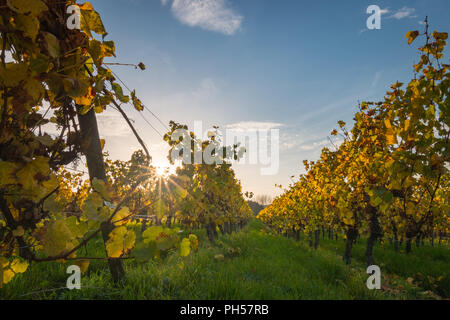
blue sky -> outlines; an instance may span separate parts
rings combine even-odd
[[[125,67],[111,67],[136,92],[146,106],[166,123],[172,120],[192,125],[195,120],[203,121],[204,126],[218,125],[223,128],[238,124],[244,127],[248,124],[280,128],[280,169],[277,175],[261,177],[259,165],[236,165],[235,170],[246,191],[273,195],[281,192],[273,185],[277,183],[286,186],[291,182],[290,176],[303,173],[302,160],[315,160],[324,146],[330,146],[327,138],[339,119],[351,123],[359,100],[380,100],[389,86],[397,80],[405,82],[413,77],[412,65],[418,60],[417,45],[409,46],[404,36],[408,30],[424,30],[421,23],[428,14],[432,30],[450,32],[450,4],[449,0],[383,1],[348,0],[344,1],[250,0],[92,0],[93,7],[100,13],[109,34],[107,38],[116,42],[117,58],[114,62],[129,63],[144,62],[149,69],[144,72]],[[101,134],[107,139],[106,147],[112,158],[127,159],[140,146],[114,109],[99,117]],[[156,165],[166,165],[167,148],[162,140],[131,107],[125,107],[146,142]],[[383,10],[381,30],[366,30],[367,6],[376,4]],[[144,116],[163,134],[165,129],[146,111]]]

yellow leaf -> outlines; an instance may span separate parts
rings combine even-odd
[[[408,202],[406,206],[406,213],[407,215],[411,215],[415,213],[416,208],[414,204],[415,203],[409,202]]]
[[[24,63],[7,63],[6,66],[0,65],[0,83],[2,83],[8,87],[14,87],[18,86],[21,82],[27,78],[28,74],[28,66]]]
[[[12,232],[14,237],[19,237],[23,236],[25,232],[22,226],[20,226],[16,229],[12,231],[14,232]]]
[[[90,3],[86,3],[80,6],[82,17],[81,22],[82,26],[82,30],[86,33],[92,38],[92,31],[100,35],[105,35],[106,33],[104,26],[102,22],[99,14],[95,11]]]
[[[442,158],[437,154],[433,154],[431,157],[431,165],[434,166],[440,165],[440,164],[444,162],[444,159]]]
[[[11,270],[13,270],[15,274],[20,273],[24,273],[27,269],[29,264],[28,263],[26,260],[14,259],[10,266]]]
[[[15,165],[11,162],[0,161],[0,187],[11,184],[15,184],[16,182],[13,176],[13,174],[15,170]]]
[[[410,176],[408,176],[405,180],[403,184],[404,187],[407,188],[408,188],[414,185],[416,182],[414,178]]]
[[[118,226],[126,224],[127,221],[130,216],[130,213],[128,208],[127,207],[123,207],[117,212],[112,220],[112,221],[114,224],[114,225]]]
[[[402,189],[401,182],[398,180],[394,180],[390,183],[389,188],[389,189],[394,190],[400,190]]]
[[[3,284],[6,284],[12,280],[15,274],[11,269],[3,269]]]
[[[184,238],[180,244],[180,256],[185,257],[189,255],[190,251],[190,247],[191,243],[189,239],[188,238]]]
[[[447,40],[448,36],[448,33],[442,32],[444,33],[439,33],[441,32],[434,31],[432,35],[433,35],[433,37],[437,40]]]
[[[48,175],[50,169],[49,164],[49,159],[41,156],[37,157],[32,162],[32,164],[35,168],[37,172],[43,175]]]
[[[88,2],[83,3],[85,4],[79,5],[79,6],[81,10],[92,11],[93,9],[92,5]]]
[[[82,273],[85,273],[88,269],[90,262],[89,260],[77,260],[73,263],[78,266],[79,266]]]
[[[56,220],[47,226],[43,238],[41,242],[43,246],[43,250],[47,255],[51,256],[55,256],[60,254],[67,250],[71,245],[72,234],[66,224],[65,220]]]
[[[224,255],[222,254],[216,254],[214,258],[218,261],[223,261],[224,259]]]
[[[35,179],[35,175],[39,173],[42,175],[47,176],[49,173],[49,159],[42,157],[36,157],[36,159],[29,163],[24,167],[16,173],[19,183],[26,189],[30,189],[36,186],[37,182]]]
[[[116,228],[110,233],[109,238],[106,244],[106,249],[109,257],[114,258],[120,258],[124,254],[128,253],[134,246],[136,236],[134,232],[130,230],[123,226],[122,227]]]
[[[397,143],[397,138],[392,128],[389,128],[386,133],[386,141],[388,145],[393,145]]]
[[[95,98],[95,92],[91,86],[90,88],[89,86],[88,91],[85,95],[78,97],[73,97],[76,104],[82,106],[91,106],[94,98]]]
[[[47,5],[46,7],[45,3],[40,0],[7,0],[7,4],[10,9],[18,13],[23,14],[31,14],[37,16],[43,12],[48,10]]]
[[[39,20],[35,17],[37,16],[27,15],[18,15],[15,20],[15,21],[17,25],[17,29],[23,32],[24,36],[29,38],[33,41],[35,41],[37,34],[38,36],[39,26]]]
[[[9,260],[5,258],[0,256],[0,267],[1,267],[5,268],[9,266]]]
[[[410,126],[410,121],[408,118],[406,121],[405,119],[404,127],[404,131],[408,131],[408,130]]]
[[[408,40],[408,44],[410,44],[419,36],[419,32],[417,31],[409,31],[405,36]]]
[[[392,128],[391,124],[389,119],[385,119],[384,123],[385,123],[386,128],[390,129],[391,128]]]
[[[191,244],[191,248],[196,252],[198,251],[199,242],[197,236],[193,234],[191,234],[190,233],[189,238]]]
[[[37,173],[35,169],[32,165],[33,164],[29,163],[25,167],[18,171],[16,175],[17,175],[18,181],[23,187],[25,189],[30,189],[36,186],[36,182],[34,178],[35,174]]]

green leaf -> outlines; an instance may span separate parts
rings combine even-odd
[[[382,198],[385,203],[390,204],[393,200],[393,195],[390,191],[386,191],[382,196]]]
[[[60,53],[60,48],[59,41],[56,36],[48,32],[43,32],[45,43],[45,45],[50,56],[54,58],[55,58],[59,57]]]
[[[129,97],[124,95],[123,93],[123,89],[122,88],[119,84],[113,82],[111,83],[114,93],[115,91],[116,96],[119,100],[120,102],[124,103],[128,103],[130,99],[129,98]]]
[[[36,55],[30,58],[30,68],[34,71],[39,74],[47,72],[53,68],[53,64],[49,61],[51,60],[45,56],[40,54],[36,54]]]
[[[72,216],[66,219],[68,228],[74,237],[78,238],[82,238],[87,232],[87,226],[85,222],[79,222],[78,219],[74,216]]]
[[[111,195],[109,191],[107,189],[106,185],[104,181],[96,178],[94,178],[92,182],[92,188],[102,196],[104,200],[109,201],[111,201]]]
[[[176,241],[175,237],[166,235],[162,237],[159,237],[156,243],[159,250],[164,251],[168,250],[175,246],[176,242]]]
[[[61,213],[63,209],[62,205],[56,200],[57,196],[54,194],[51,195],[51,196],[47,198],[44,202],[44,210],[46,211],[54,214]]]
[[[144,242],[148,243],[151,241],[156,241],[157,237],[163,232],[163,227],[161,226],[150,226],[144,231],[142,235],[144,239]]]
[[[157,243],[153,242],[146,244],[142,242],[137,242],[135,247],[133,250],[131,255],[139,261],[143,262],[144,261],[148,261],[155,257],[157,251],[156,244]]]
[[[55,141],[47,134],[42,135],[44,136],[36,136],[35,139],[43,145],[49,147],[53,146],[55,143]]]

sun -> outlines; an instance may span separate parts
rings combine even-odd
[[[161,167],[156,167],[156,174],[159,176],[163,176],[165,175],[167,170],[165,169],[167,168]]]
[[[174,166],[155,166],[156,174],[157,176],[162,177],[166,177],[172,175],[176,173],[176,167]]]

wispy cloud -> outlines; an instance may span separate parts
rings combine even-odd
[[[380,79],[382,74],[382,71],[379,71],[375,73],[371,86],[371,88],[375,88],[379,82]]]
[[[227,0],[161,0],[164,6],[172,1],[171,8],[172,14],[182,23],[192,27],[199,27],[206,30],[218,32],[227,35],[233,35],[239,30],[243,21],[243,16],[234,11]]]
[[[390,16],[387,18],[393,18],[399,20],[406,18],[414,18],[418,16],[414,15],[414,14],[416,10],[415,8],[410,8],[406,6],[405,6],[398,10]]]
[[[207,97],[211,97],[215,95],[219,90],[216,85],[213,79],[209,78],[205,78],[201,80],[199,87],[192,92],[192,94],[194,97],[199,99]]]
[[[327,140],[323,140],[314,142],[307,144],[302,144],[298,146],[299,149],[303,151],[308,151],[315,150],[322,147],[326,146],[330,144],[329,140],[325,139]]]
[[[269,130],[279,128],[283,126],[281,123],[269,122],[247,121],[243,121],[243,122],[234,123],[234,124],[227,125],[227,129],[233,130],[236,131],[245,131],[264,130]]]

